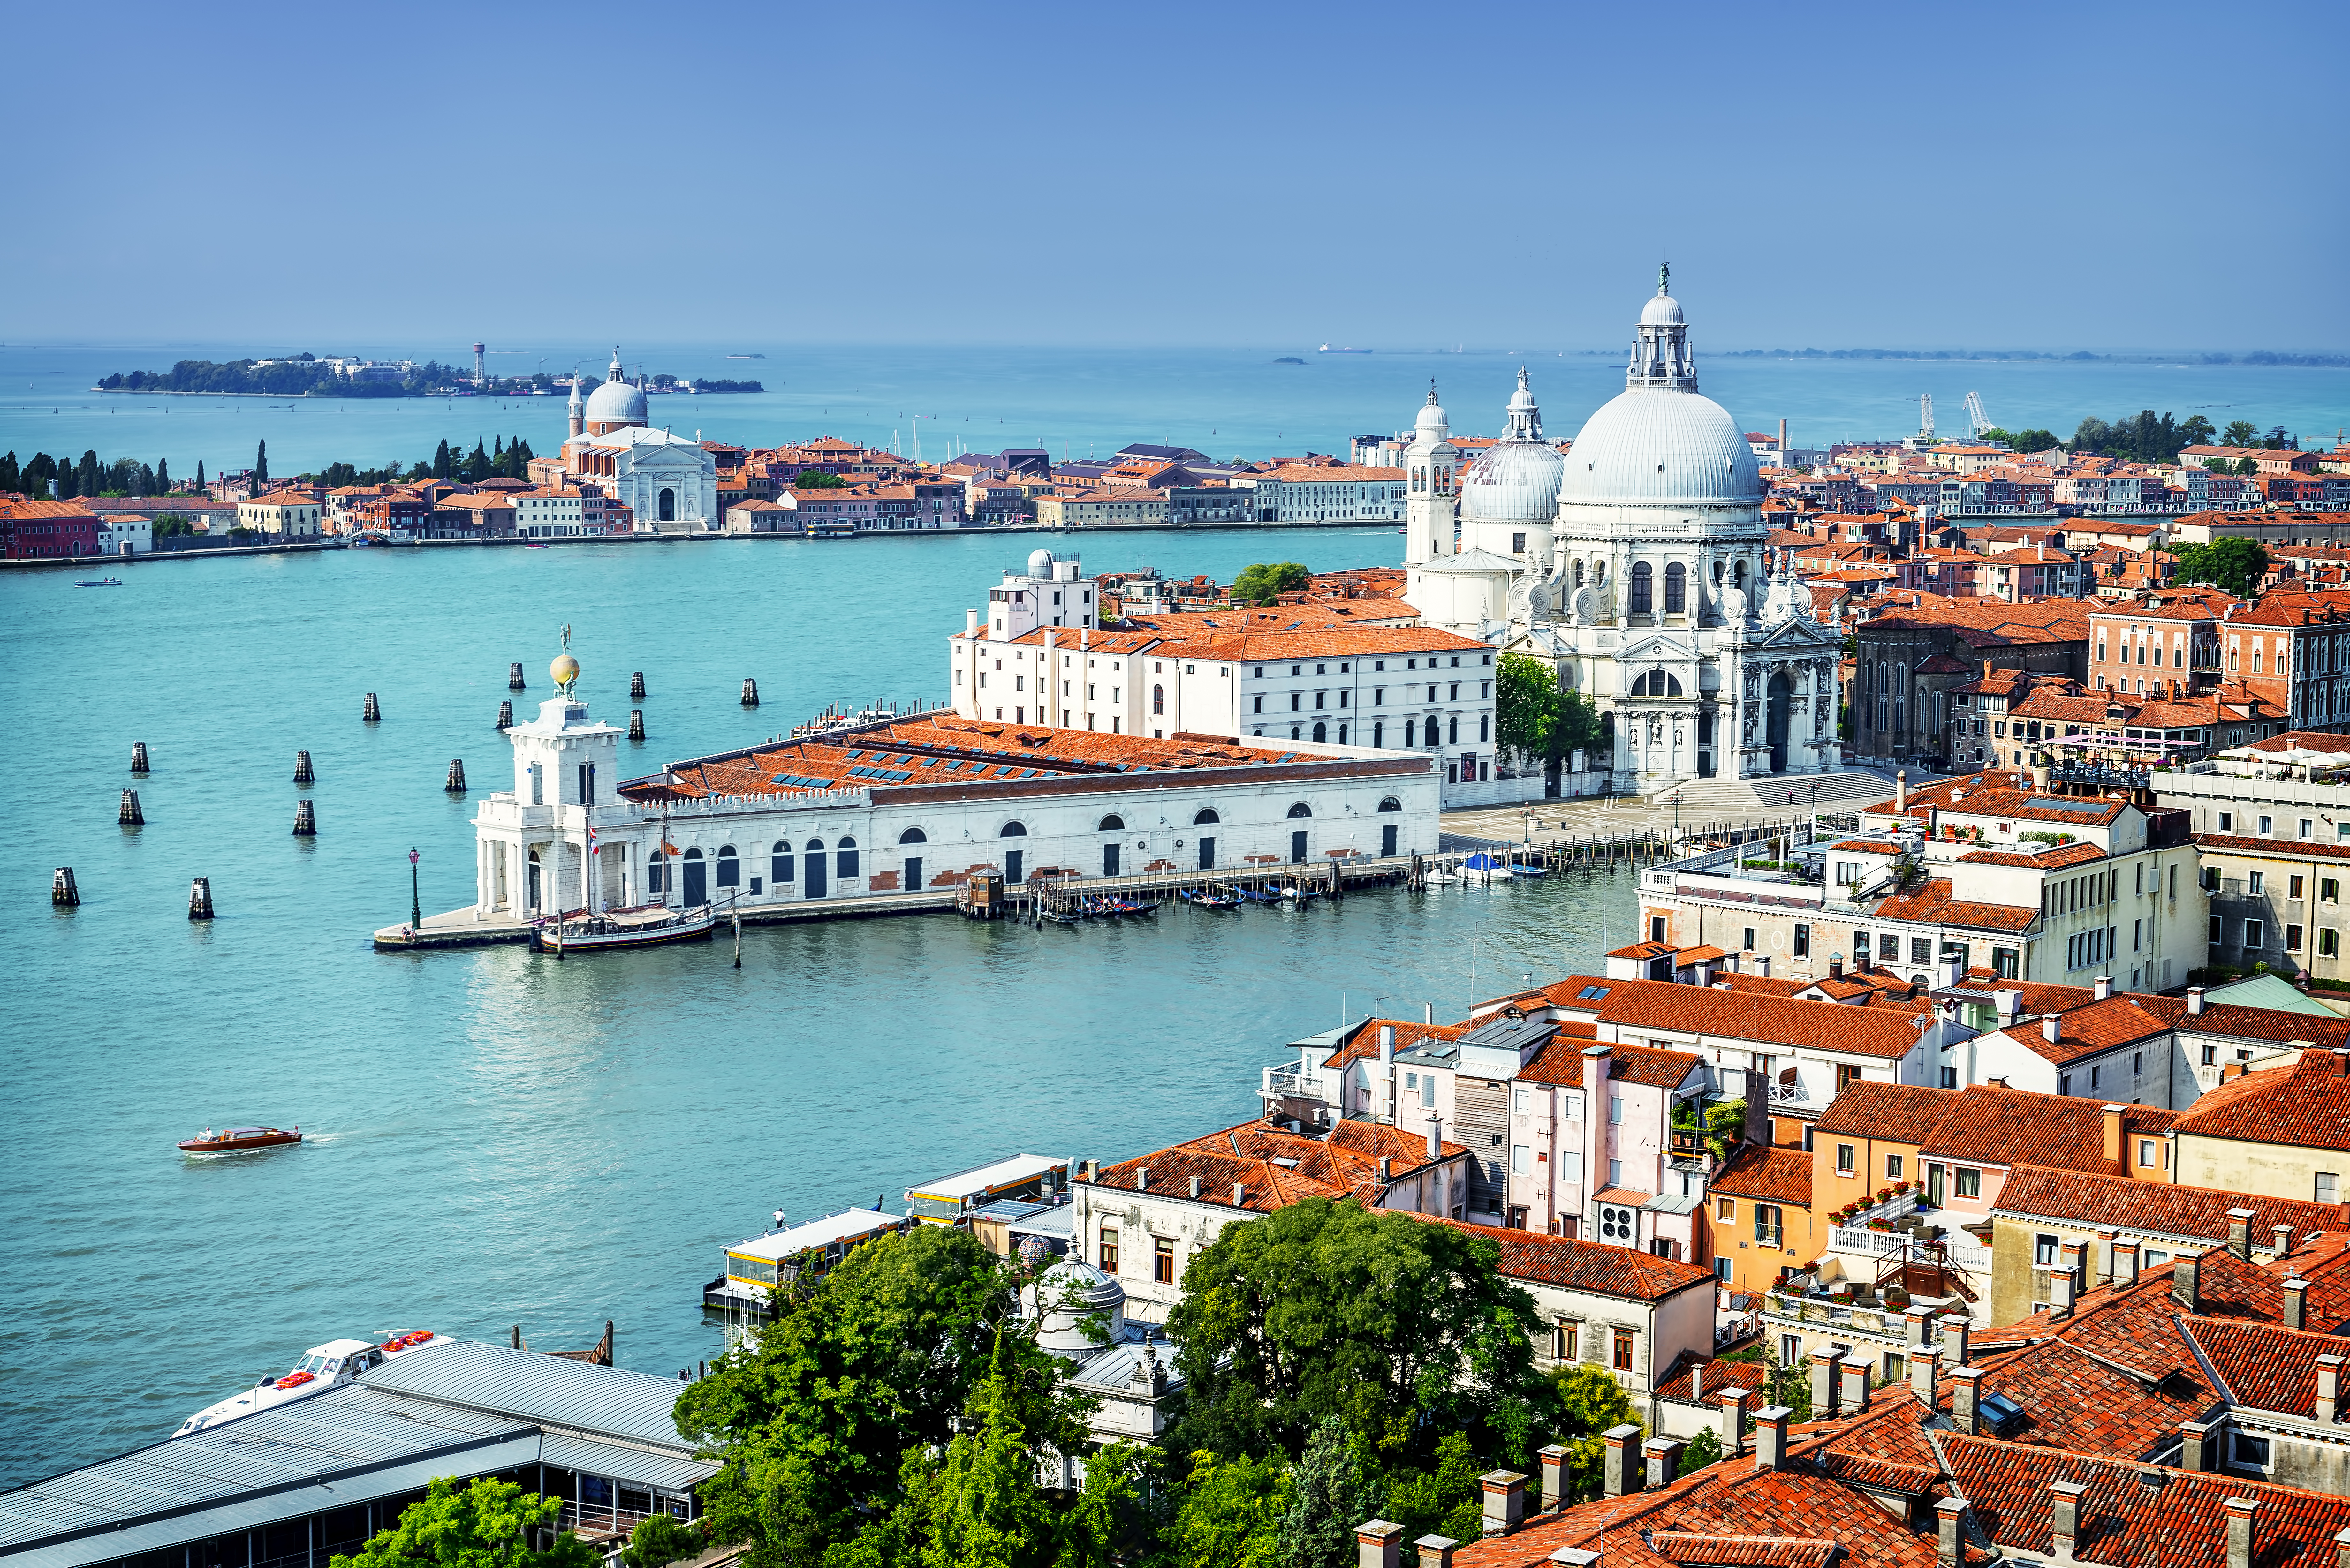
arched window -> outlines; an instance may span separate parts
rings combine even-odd
[[[1327,728],[1325,722],[1318,722],[1314,724],[1312,739],[1316,742],[1325,742],[1327,739]]]
[[[1097,824],[1097,831],[1104,832],[1122,831],[1125,826],[1122,817],[1113,814],[1103,816]]]
[[[1718,558],[1713,563],[1712,577],[1715,584],[1718,587],[1723,583],[1726,570],[1725,562]]]
[[[819,838],[812,838],[804,845],[804,850],[812,853],[821,853],[826,847],[824,841]]]
[[[1630,694],[1635,697],[1678,697],[1682,695],[1682,689],[1677,679],[1661,669],[1642,674],[1635,681]]]
[[[1578,589],[1585,584],[1585,563],[1578,557],[1573,563],[1573,584]]]
[[[1406,748],[1413,748],[1416,744],[1416,721],[1409,718],[1404,721],[1402,745]]]
[[[1152,693],[1152,711],[1154,715],[1164,714],[1164,686],[1154,684]]]
[[[1220,824],[1220,815],[1214,809],[1203,807],[1196,813],[1193,821],[1195,826]]]
[[[1005,824],[1000,831],[1000,837],[1022,837],[1028,835],[1024,824],[1016,820]]]
[[[775,843],[771,850],[770,886],[778,886],[790,883],[794,880],[795,857],[787,840],[779,840]]]
[[[1374,732],[1371,744],[1376,749],[1384,749],[1384,721],[1376,721],[1374,726]]]
[[[927,843],[926,834],[919,827],[910,827],[901,833],[899,843],[904,845]]]
[[[657,848],[651,856],[648,867],[647,892],[657,894],[666,892],[669,867],[668,857]],[[530,860],[535,864],[538,859],[537,851],[530,852]]]
[[[1731,569],[1731,577],[1733,585],[1742,590],[1745,587],[1748,572],[1748,566],[1745,559],[1741,558],[1733,562]]]
[[[1399,812],[1402,809],[1399,798],[1391,795],[1381,799],[1375,810],[1381,813]]]
[[[703,854],[697,846],[685,851],[683,857],[687,862],[696,862],[703,859]]]
[[[1312,814],[1308,805],[1303,801],[1293,804],[1285,815],[1290,818],[1302,818],[1310,817]]]
[[[659,519],[663,522],[676,521],[675,491],[663,487],[659,493]]]
[[[846,879],[858,876],[858,856],[856,842],[853,837],[843,837],[837,844],[836,870],[838,877]]]
[[[717,885],[723,888],[738,887],[740,879],[739,858],[734,846],[727,845],[719,848],[717,859]]]
[[[1668,565],[1665,574],[1665,613],[1682,613],[1686,607],[1686,570],[1681,563],[1674,562]]]
[[[1652,609],[1652,569],[1649,564],[1644,561],[1635,564],[1632,569],[1629,599],[1629,612],[1636,614],[1650,613]]]

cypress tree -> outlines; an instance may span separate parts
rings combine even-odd
[[[76,481],[78,496],[85,497],[96,496],[105,488],[104,478],[96,452],[91,449],[87,449],[77,467]]]
[[[160,494],[167,494],[171,493],[172,484],[168,465],[168,458],[159,459],[155,468],[155,492]]]
[[[197,491],[201,493],[206,490],[205,470],[203,461],[200,458],[196,476],[195,483]]]
[[[21,488],[21,478],[18,462],[14,452],[10,450],[0,460],[0,492],[18,492]]]
[[[267,483],[268,478],[265,439],[258,442],[256,456],[254,467],[254,483],[256,491]]]
[[[154,470],[142,463],[139,467],[139,478],[135,494],[143,497],[158,493],[158,478]]]
[[[445,439],[439,442],[432,462],[432,477],[444,480],[451,476],[451,455],[448,444]]]

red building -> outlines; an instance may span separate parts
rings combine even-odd
[[[67,559],[97,557],[100,553],[99,520],[96,514],[70,502],[32,501],[18,504],[0,514],[0,532],[5,532],[5,555],[7,559]]]

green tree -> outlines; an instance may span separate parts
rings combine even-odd
[[[619,1556],[624,1568],[666,1568],[671,1563],[699,1555],[706,1545],[699,1531],[664,1512],[650,1515],[639,1523]]]
[[[1346,1421],[1334,1415],[1318,1421],[1291,1477],[1291,1501],[1282,1517],[1277,1534],[1279,1560],[1289,1568],[1344,1568],[1355,1559],[1355,1525],[1367,1516],[1362,1505],[1377,1470]]]
[[[0,461],[0,492],[19,493],[23,485],[23,477],[16,453],[10,449]]]
[[[681,1395],[674,1413],[679,1430],[723,1466],[702,1489],[713,1541],[747,1542],[752,1568],[813,1562],[904,1501],[902,1459],[910,1451],[941,1452],[955,1436],[955,1422],[1000,1355],[999,1391],[990,1398],[1029,1443],[1049,1442],[1065,1453],[1083,1445],[1082,1405],[1058,1388],[1053,1359],[1038,1349],[1013,1303],[1016,1273],[965,1231],[926,1226],[865,1243],[818,1281],[807,1274],[775,1293],[774,1314],[755,1340],[733,1352]],[[921,1474],[937,1468],[934,1458],[914,1467]]]
[[[2266,551],[2254,541],[2241,537],[2225,537],[2205,545],[2184,543],[2166,547],[2178,560],[2181,577],[2189,582],[2209,583],[2239,598],[2253,597],[2269,560]]]
[[[1500,657],[1496,672],[1496,742],[1503,748],[1526,756],[1548,759],[1558,755],[1560,699],[1563,695],[1555,668],[1546,660],[1521,653],[1506,652]]]
[[[810,489],[847,488],[847,481],[840,477],[814,468],[802,470],[793,482],[795,488]]]
[[[2217,433],[2210,421],[2204,415],[2198,413],[2190,416],[2179,425],[2179,433],[2185,446],[2215,444]]]
[[[1393,1479],[1383,1516],[1403,1526],[1407,1541],[1431,1533],[1461,1541],[1473,1541],[1482,1534],[1482,1468],[1465,1433],[1447,1433],[1436,1449],[1436,1467],[1432,1472],[1413,1472]]]
[[[161,494],[172,493],[172,486],[167,458],[158,460],[154,470],[156,493]]]
[[[934,1467],[919,1449],[905,1455],[904,1498],[888,1535],[901,1562],[918,1562],[925,1568],[1044,1568],[1055,1557],[1055,1520],[1037,1481],[1036,1460],[1014,1407],[1019,1403],[1011,1378],[991,1372],[969,1407],[973,1425],[951,1438],[942,1463]],[[904,1553],[906,1542],[916,1546],[915,1553]]]
[[[2247,448],[2256,445],[2260,434],[2258,427],[2250,421],[2238,420],[2230,422],[2226,427],[2221,444],[2231,447]]]
[[[204,492],[207,487],[204,462],[200,458],[196,473],[195,487],[199,493]]]
[[[257,450],[253,472],[255,487],[256,491],[266,485],[269,479],[265,439],[257,442]]]
[[[1237,602],[1257,606],[1274,604],[1281,593],[1301,591],[1310,583],[1311,574],[1307,566],[1293,562],[1251,564],[1241,572],[1232,587],[1231,596]]]
[[[452,478],[452,453],[445,439],[438,442],[432,464],[432,478],[445,480]]]
[[[1567,1487],[1569,1498],[1580,1500],[1597,1495],[1601,1489],[1606,1447],[1601,1434],[1617,1426],[1638,1423],[1634,1406],[1612,1374],[1596,1364],[1580,1362],[1556,1372],[1553,1376],[1561,1418],[1564,1446],[1568,1449]]]
[[[76,494],[85,497],[99,495],[106,486],[95,450],[86,450],[75,471]]]
[[[561,1499],[524,1492],[517,1484],[484,1478],[463,1486],[452,1478],[432,1480],[425,1498],[405,1509],[395,1525],[374,1535],[356,1555],[334,1555],[329,1568],[407,1568],[422,1563],[442,1568],[599,1568],[600,1555],[567,1530],[556,1532],[551,1550],[538,1551],[530,1546],[531,1532],[558,1522]]]
[[[1533,1371],[1529,1330],[1536,1318],[1530,1297],[1498,1274],[1498,1244],[1468,1231],[1397,1212],[1315,1198],[1282,1208],[1258,1222],[1228,1224],[1215,1242],[1192,1255],[1169,1326],[1189,1388],[1175,1447],[1225,1455],[1296,1455],[1321,1421],[1338,1417],[1389,1464],[1424,1461],[1441,1431],[1466,1430],[1475,1447],[1523,1468],[1546,1387]]]
[[[1281,1521],[1293,1500],[1288,1469],[1276,1461],[1250,1458],[1224,1460],[1204,1450],[1191,1454],[1192,1469],[1163,1544],[1177,1563],[1229,1565],[1232,1568],[1283,1568],[1278,1539]]]
[[[1702,1427],[1683,1450],[1677,1472],[1677,1476],[1687,1476],[1719,1461],[1724,1457],[1720,1433],[1713,1427]]]

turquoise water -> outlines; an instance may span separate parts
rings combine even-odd
[[[717,348],[623,345],[628,369],[763,381],[764,394],[654,397],[654,422],[715,440],[764,445],[824,432],[910,452],[919,414],[923,456],[1045,444],[1057,455],[1107,453],[1134,441],[1188,445],[1222,458],[1344,451],[1350,435],[1406,430],[1434,377],[1459,433],[1497,435],[1518,363],[1530,365],[1551,437],[1572,436],[1596,407],[1622,388],[1623,358],[1531,346],[1517,353],[1317,355],[1309,347],[1125,351],[739,347],[766,352],[765,359],[731,360]],[[430,458],[435,444],[522,435],[546,455],[564,438],[564,399],[313,400],[99,395],[87,389],[106,372],[254,354],[268,346],[105,348],[0,345],[0,450],[169,459],[175,474],[243,469],[266,438],[274,472],[287,474],[340,460],[368,465]],[[1750,430],[1770,430],[1783,417],[1798,447],[1915,431],[1918,393],[1933,393],[1942,432],[1965,433],[1964,395],[1978,390],[1995,421],[2069,434],[2085,414],[2109,420],[2144,409],[2288,428],[2311,446],[2350,422],[2350,369],[2219,366],[2178,361],[1813,361],[1711,355],[1700,319],[1696,338],[1701,384]],[[490,353],[495,374],[603,372],[610,345],[536,345]],[[469,348],[426,345],[317,344],[312,348],[399,358],[470,358]]]
[[[1337,909],[1166,914],[1135,928],[1035,930],[932,918],[746,930],[739,972],[723,943],[556,964],[516,950],[378,956],[367,933],[406,914],[412,845],[429,911],[471,898],[471,806],[441,790],[452,756],[486,790],[508,763],[493,722],[510,660],[524,659],[539,701],[557,625],[572,623],[593,709],[621,718],[629,670],[647,673],[643,765],[772,733],[830,701],[940,693],[944,637],[1031,536],[483,551],[351,552],[131,566],[120,590],[75,590],[66,572],[0,574],[0,724],[18,762],[19,849],[0,911],[10,1153],[0,1178],[0,1484],[162,1438],[184,1416],[328,1337],[418,1327],[584,1347],[614,1318],[622,1364],[668,1374],[718,1349],[698,1307],[722,1244],[759,1231],[775,1206],[805,1219],[1014,1151],[1118,1158],[1253,1116],[1258,1071],[1288,1040],[1366,1009],[1451,1016],[1505,979],[1588,968],[1631,921],[1629,878],[1356,897]],[[1329,566],[1394,562],[1393,533],[1098,537],[1086,564],[1216,572],[1284,555]],[[186,1161],[172,1147],[204,1124],[300,1123],[310,1143],[234,1160]],[[296,750],[313,753],[318,837],[293,839]],[[52,912],[44,890],[54,865],[75,867],[85,903]],[[212,877],[218,919],[183,918],[189,878]],[[148,826],[117,827],[119,791],[136,785]],[[757,677],[766,706],[747,714],[735,701],[743,676]],[[131,742],[146,741],[152,775],[128,775]],[[359,722],[366,691],[380,694],[382,723]]]

